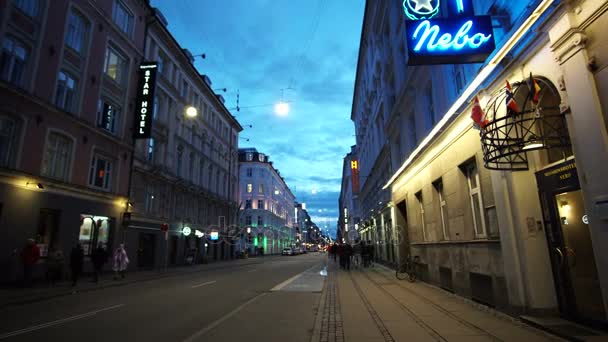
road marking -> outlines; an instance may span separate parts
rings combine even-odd
[[[270,290],[272,292],[280,291],[282,289],[300,277],[305,273],[309,272],[311,270],[320,266],[321,265],[317,264],[315,265],[314,265],[310,268],[296,275],[277,285]]]
[[[264,292],[250,299],[233,310],[219,319],[215,321],[209,325],[198,331],[183,341],[184,342],[190,342],[194,341],[205,334],[211,330],[215,328],[228,319],[235,315],[247,306],[251,304],[260,298],[268,294],[268,292]]]
[[[193,287],[191,288],[196,288],[212,284],[216,283],[217,281],[213,280],[215,281],[210,281],[203,283],[191,286]]]
[[[96,315],[98,313],[118,308],[123,306],[126,304],[119,304],[109,307],[100,309],[86,313],[57,320],[30,327],[0,335],[0,340],[10,337],[19,335],[33,331],[38,330],[56,325]]]

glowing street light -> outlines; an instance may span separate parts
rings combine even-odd
[[[197,116],[198,114],[198,112],[196,108],[192,106],[188,106],[186,109],[186,116],[190,118],[193,118]]]
[[[282,101],[275,104],[275,112],[278,116],[282,116],[283,117],[288,115],[289,111],[289,104],[286,102]]]

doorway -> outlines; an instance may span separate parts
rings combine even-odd
[[[140,233],[139,237],[138,260],[138,267],[143,268],[150,268],[154,267],[155,257],[155,234],[149,233]]]
[[[593,250],[586,212],[574,161],[570,160],[566,162],[537,173],[537,177],[545,224],[549,250],[561,315],[566,318],[586,323],[601,322],[605,321],[605,315],[600,285]]]

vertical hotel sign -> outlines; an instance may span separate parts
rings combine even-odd
[[[351,162],[351,166],[352,186],[352,192],[354,193],[358,193],[359,189],[359,173],[358,160],[356,159],[352,159]]]
[[[154,109],[154,97],[157,68],[157,62],[145,62],[140,65],[139,70],[139,81],[137,91],[137,102],[135,120],[135,124],[134,139],[146,139],[151,137],[153,113]]]

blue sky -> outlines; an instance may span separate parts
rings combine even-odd
[[[195,65],[201,73],[209,75],[215,88],[227,88],[227,93],[220,93],[225,97],[228,108],[236,107],[236,90],[240,91],[240,112],[232,111],[242,125],[254,125],[244,130],[239,141],[239,147],[255,147],[261,152],[268,154],[300,202],[305,202],[314,221],[320,226],[328,225],[334,231],[338,215],[338,201],[343,157],[354,143],[354,128],[350,115],[364,5],[365,0],[313,0],[303,1],[269,0],[152,0],[152,5],[159,8],[168,20],[170,30],[182,46],[195,54],[206,53],[206,59],[197,58]],[[276,116],[272,105],[282,98],[290,102],[291,110],[287,117]]]

